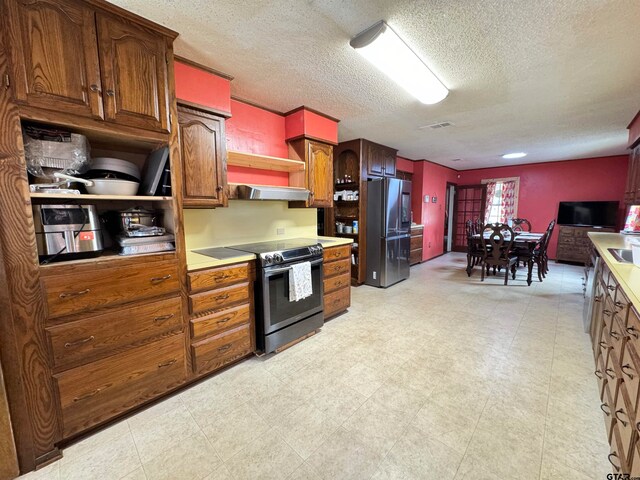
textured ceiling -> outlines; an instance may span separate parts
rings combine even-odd
[[[232,94],[284,112],[304,104],[340,119],[340,140],[362,137],[400,149],[398,154],[413,159],[426,159],[459,169],[611,155],[625,153],[626,127],[640,107],[640,1],[634,0],[434,0],[414,1],[352,0],[112,0],[114,3],[180,32],[176,53],[234,76]],[[452,92],[441,104],[429,106],[418,103],[347,45],[351,37],[382,18],[387,21],[428,64]],[[502,160],[499,155],[513,151],[528,151],[526,159]],[[420,127],[442,121],[452,122],[455,126],[434,130]]]

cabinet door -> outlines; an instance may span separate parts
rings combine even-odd
[[[100,63],[102,69],[103,93],[106,120],[123,125],[164,132],[169,131],[168,110],[167,59],[166,38],[146,30],[142,27],[108,15],[97,14]]]
[[[396,177],[396,151],[392,150],[385,149],[383,156],[383,161],[384,175],[388,177]]]
[[[366,144],[366,154],[367,174],[370,176],[384,176],[384,160],[383,153],[379,146],[372,144]]]
[[[224,206],[228,203],[224,190],[226,183],[226,155],[224,125],[224,120],[216,116],[179,106],[179,133],[180,149],[183,165],[184,176],[183,189],[183,202],[185,206],[206,207]]]
[[[13,75],[14,93],[16,101],[33,107],[66,112],[88,117],[102,118],[103,114],[100,93],[101,87],[94,11],[83,3],[72,0],[7,0],[7,6],[12,37]]]
[[[333,146],[313,141],[308,141],[307,149],[308,183],[310,191],[309,207],[333,207]]]

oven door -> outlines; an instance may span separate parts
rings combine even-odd
[[[311,261],[312,295],[296,302],[289,301],[289,273],[291,268],[286,266],[280,267],[270,267],[263,270],[263,306],[264,334],[269,334],[323,310],[323,271],[322,266],[323,258],[315,260]]]

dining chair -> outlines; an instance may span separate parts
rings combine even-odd
[[[546,275],[549,271],[548,262],[548,256],[547,252],[553,232],[556,224],[556,220],[554,218],[549,224],[546,232],[546,236],[545,243],[543,247],[542,256],[542,269],[543,273],[542,274],[544,278]]]
[[[515,279],[517,263],[518,257],[511,251],[515,236],[513,230],[506,224],[500,223],[486,224],[480,234],[483,255],[481,263],[481,281],[484,281],[485,269],[488,276],[490,267],[494,266],[494,274],[496,268],[505,267],[505,272],[504,285],[508,285],[508,277],[510,269],[512,274],[512,279]]]
[[[477,221],[467,220],[465,225],[467,238],[467,265],[466,272],[470,278],[473,268],[479,264],[482,258],[483,254],[481,239],[474,237],[479,234]]]
[[[521,232],[525,231],[527,232],[531,232],[532,228],[531,224],[527,219],[521,218],[513,218],[512,221],[512,228],[514,232]]]

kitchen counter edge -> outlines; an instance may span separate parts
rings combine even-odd
[[[636,237],[613,233],[589,232],[588,235],[601,257],[615,277],[629,299],[637,310],[640,311],[640,269],[632,264],[618,262],[608,250],[608,248],[630,248],[629,241]]]

